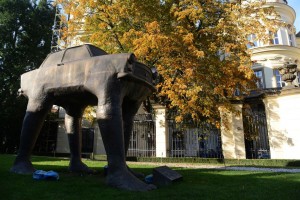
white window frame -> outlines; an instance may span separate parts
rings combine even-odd
[[[254,34],[250,34],[252,35],[248,35],[247,38],[249,42],[248,45],[247,43],[247,48],[259,47],[258,46],[258,41],[256,39],[256,35]],[[254,45],[255,46],[250,45],[249,43],[253,43]]]
[[[274,72],[274,76],[276,81],[276,84],[277,88],[281,88],[285,86],[285,82],[281,80],[283,79],[282,78],[281,74],[280,74],[278,69],[274,69],[273,72]]]
[[[295,80],[295,85],[296,83],[299,87],[300,85],[300,71],[297,71],[296,75],[297,73],[297,76]]]
[[[258,88],[262,89],[265,88],[264,74],[264,70],[262,69],[258,69],[254,70],[254,72],[255,76],[259,79],[256,83],[257,87]]]
[[[273,38],[270,39],[270,43],[274,45],[276,45],[280,44],[279,41],[279,37],[278,32],[272,33],[274,32],[270,32],[270,33]]]
[[[293,34],[288,34],[289,45],[292,46],[294,46],[294,39]]]

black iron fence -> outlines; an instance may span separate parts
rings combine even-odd
[[[48,118],[44,123],[41,131],[36,142],[35,146],[33,150],[34,153],[51,153],[55,151],[57,140],[58,122],[58,121],[51,119]]]
[[[94,144],[94,132],[95,132],[94,128],[82,128],[82,153],[91,153],[93,152]]]
[[[219,129],[207,124],[193,128],[179,128],[174,119],[168,119],[167,121],[169,140],[169,157],[192,157],[215,158],[223,158],[222,149],[221,139],[221,135]],[[140,157],[156,157],[156,143],[155,122],[153,114],[140,114],[135,116],[133,130],[131,137],[128,151],[127,156]]]
[[[140,157],[155,157],[156,155],[156,144],[155,137],[156,139],[155,130],[155,125],[154,116],[151,114],[139,114],[135,116],[134,121],[133,130],[130,141],[129,148],[127,154],[127,156]]]
[[[192,157],[215,158],[223,158],[221,136],[220,130],[208,124],[203,124],[200,126],[191,126],[189,124],[178,126],[174,119],[167,119],[167,123],[169,139],[169,157]],[[257,111],[249,115],[243,115],[244,127],[245,133],[249,135],[245,135],[246,157],[248,158],[270,158],[270,153],[265,112]],[[131,137],[127,156],[140,157],[156,157],[156,137],[154,116],[151,114],[141,114],[135,116],[133,130]]]
[[[267,124],[266,115],[264,111],[256,111],[254,112],[248,113],[247,115],[243,114],[243,121],[245,136],[246,158],[249,159],[263,159],[261,158],[269,159],[270,157],[270,151],[268,135]]]
[[[223,158],[222,150],[221,135],[219,129],[216,128],[208,124],[197,126],[194,128],[179,128],[174,119],[169,119],[168,122],[169,139],[170,149],[170,157],[192,157],[215,158]]]

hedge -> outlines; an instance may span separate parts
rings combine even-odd
[[[265,167],[300,167],[300,160],[277,159],[224,159],[210,158],[188,157],[167,157],[163,158],[155,157],[127,157],[127,161],[143,162],[164,163],[179,163],[196,164],[215,165],[236,166],[244,166]],[[93,155],[93,159],[98,160],[106,160],[106,155]]]

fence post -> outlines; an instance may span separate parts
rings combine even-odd
[[[169,139],[167,126],[166,113],[166,108],[163,106],[159,105],[155,105],[153,106],[155,113],[155,119],[156,139],[156,157],[168,157],[169,155]]]
[[[235,110],[239,112],[238,114],[233,113],[223,108],[220,108],[221,120],[222,120],[221,127],[221,133],[222,145],[223,155],[225,159],[245,159],[246,157],[245,149],[244,130],[243,126],[242,109],[243,104],[239,103],[233,105],[235,109]],[[227,125],[224,124],[227,123]]]

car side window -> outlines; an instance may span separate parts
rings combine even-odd
[[[63,63],[71,61],[79,60],[89,58],[92,56],[88,53],[90,52],[85,48],[81,47],[76,47],[74,48],[66,49],[64,56],[62,61]]]

